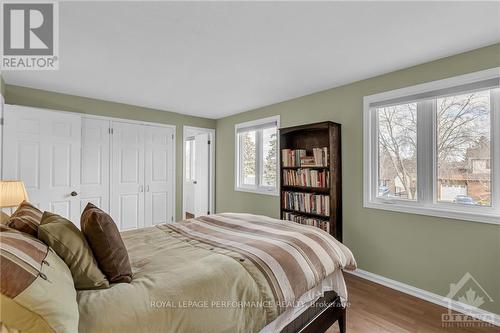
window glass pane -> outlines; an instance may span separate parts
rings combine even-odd
[[[262,132],[262,139],[263,145],[262,154],[263,152],[262,161],[262,165],[261,186],[276,187],[277,169],[277,130],[276,126],[271,128],[263,129]]]
[[[491,141],[490,124],[490,90],[441,98],[437,98],[437,146],[438,172],[437,197],[440,202],[456,203],[470,205],[491,205],[491,154],[490,145]]]
[[[256,131],[248,131],[240,134],[240,163],[241,181],[243,185],[256,185]]]
[[[378,127],[378,152],[379,156],[377,197],[416,200],[417,186],[417,103],[410,103],[401,105],[379,108],[377,109]]]

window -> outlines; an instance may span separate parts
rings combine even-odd
[[[185,144],[185,177],[187,182],[191,182],[195,180],[196,179],[195,170],[195,140],[194,136],[186,139]]]
[[[417,181],[417,158],[416,139],[417,125],[416,121],[417,117],[417,103],[409,103],[400,105],[385,107],[377,109],[377,118],[379,130],[378,148],[379,152],[378,179],[379,186],[377,195],[380,197],[396,197],[402,199],[415,200]]]
[[[279,147],[278,136],[279,116],[254,121],[235,125],[236,155],[236,172],[235,189],[239,191],[244,191],[261,193],[265,194],[278,195],[278,147]]]
[[[499,145],[500,125],[500,68],[475,73],[365,97],[364,102],[364,155],[364,207],[494,223],[500,223],[500,149]]]
[[[444,97],[436,99],[437,117],[437,198],[439,202],[450,202],[477,205],[491,206],[491,194],[488,189],[491,182],[491,170],[486,169],[487,163],[491,161],[491,89],[463,94]],[[461,186],[464,190],[454,196],[443,196],[443,190],[450,186]]]

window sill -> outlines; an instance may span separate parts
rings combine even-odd
[[[500,215],[494,211],[484,212],[473,211],[472,207],[465,209],[459,206],[453,208],[453,210],[445,209],[437,207],[427,207],[408,205],[399,202],[395,203],[389,203],[365,201],[364,204],[364,208],[368,208],[413,214],[461,220],[493,224],[500,225]]]
[[[235,191],[242,192],[246,192],[256,194],[260,194],[272,196],[279,196],[279,192],[275,190],[275,191],[262,190],[251,188],[249,188],[235,187]]]

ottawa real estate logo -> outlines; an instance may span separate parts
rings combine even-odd
[[[461,328],[494,327],[495,319],[495,315],[480,308],[489,303],[493,303],[494,300],[471,273],[467,272],[458,282],[450,284],[449,292],[443,300],[447,303],[448,312],[442,314],[441,318],[443,328]],[[453,311],[457,310],[461,312]]]
[[[59,19],[58,14],[58,2],[35,2],[31,3],[8,1],[2,1],[0,8],[0,16],[2,19],[1,30],[1,53],[0,70],[57,70],[59,66],[58,23]]]

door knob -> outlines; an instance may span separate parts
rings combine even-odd
[[[73,197],[78,195],[79,194],[75,191],[73,191],[69,194],[72,196],[73,196]]]
[[[193,184],[197,184],[197,181],[195,180],[194,179]]]

